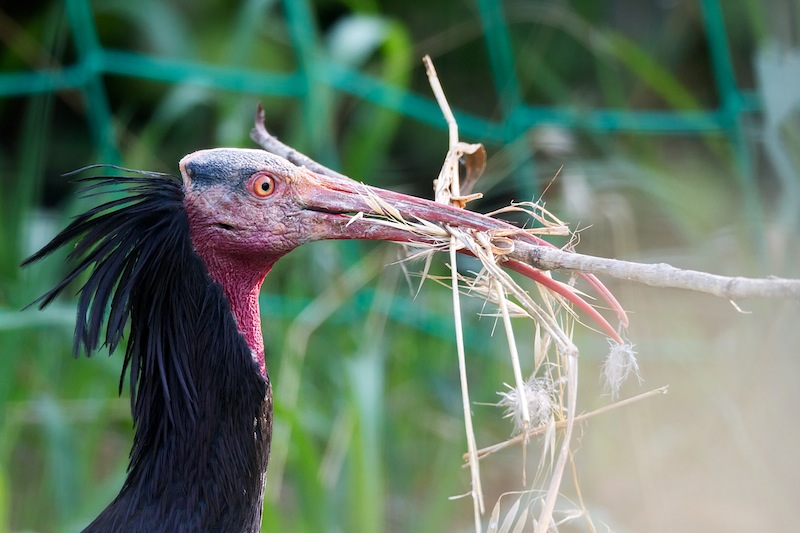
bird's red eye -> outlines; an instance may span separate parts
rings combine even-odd
[[[269,174],[265,172],[258,172],[251,177],[250,182],[250,191],[257,197],[263,198],[269,196],[275,191],[275,182],[273,177]]]

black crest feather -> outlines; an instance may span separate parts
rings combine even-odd
[[[86,277],[79,291],[74,343],[75,354],[85,351],[89,356],[105,345],[111,353],[119,346],[128,323],[130,327],[120,388],[127,370],[130,379],[132,416],[136,430],[127,479],[118,497],[85,531],[140,531],[217,530],[256,531],[260,528],[261,501],[271,433],[272,403],[269,381],[263,378],[237,325],[221,286],[212,281],[202,260],[193,249],[181,182],[167,175],[138,172],[138,176],[82,178],[84,196],[96,196],[109,189],[121,193],[78,216],[44,248],[23,262],[26,266],[74,242],[68,258],[74,266],[62,281],[33,303],[46,307],[75,280]]]
[[[168,415],[172,422],[176,422],[175,402],[180,402],[182,415],[193,417],[196,394],[193,383],[189,378],[187,361],[179,359],[187,350],[172,350],[165,343],[191,340],[158,336],[158,330],[174,332],[187,331],[176,321],[186,317],[174,314],[170,300],[193,276],[186,269],[202,270],[195,273],[206,277],[203,265],[191,260],[193,255],[181,184],[175,177],[152,173],[140,173],[145,176],[91,177],[76,180],[86,185],[82,190],[83,196],[97,196],[104,192],[125,187],[123,196],[104,202],[79,215],[47,245],[23,262],[24,267],[75,241],[67,260],[77,265],[56,286],[33,303],[42,308],[48,305],[85,271],[91,273],[80,290],[73,349],[76,356],[84,349],[89,356],[105,345],[112,354],[122,339],[132,311],[139,308],[148,310],[147,320],[156,332],[144,346],[136,346],[138,331],[132,331],[132,343],[126,353],[124,368],[130,370],[132,404],[135,416],[140,409],[135,408],[143,375],[159,374]],[[173,374],[176,383],[170,383],[167,374]],[[173,372],[165,372],[168,364]]]

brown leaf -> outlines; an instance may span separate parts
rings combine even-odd
[[[471,192],[475,184],[484,172],[487,161],[487,155],[485,149],[481,143],[473,144],[459,142],[456,147],[458,153],[465,166],[465,177],[460,181],[460,196],[468,196]]]

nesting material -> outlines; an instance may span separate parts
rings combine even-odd
[[[422,276],[427,277],[429,259],[434,252],[448,251],[459,369],[467,446],[466,461],[471,473],[471,486],[468,494],[472,498],[476,533],[481,533],[485,506],[480,473],[480,454],[474,433],[468,383],[467,361],[461,324],[460,295],[479,296],[496,307],[496,316],[506,336],[513,381],[500,395],[499,406],[505,409],[505,416],[513,420],[513,433],[524,446],[534,434],[544,434],[544,439],[534,487],[524,492],[528,497],[527,505],[521,505],[522,498],[517,498],[503,522],[499,525],[499,500],[494,507],[489,522],[489,531],[519,531],[527,522],[530,514],[536,531],[546,531],[579,516],[588,516],[582,505],[566,511],[556,511],[562,478],[571,459],[571,442],[575,422],[578,379],[578,349],[572,341],[572,332],[577,316],[570,303],[574,303],[614,336],[605,372],[611,395],[615,398],[624,379],[638,371],[632,349],[584,299],[585,295],[570,285],[555,281],[550,274],[509,260],[517,239],[524,235],[536,235],[538,241],[545,235],[570,235],[568,226],[537,202],[515,203],[490,215],[513,211],[526,213],[535,223],[535,228],[479,231],[433,224],[424,220],[405,220],[398,211],[376,196],[366,193],[365,200],[378,215],[370,215],[382,223],[425,237],[426,244],[410,244],[408,258],[427,260]],[[449,127],[449,149],[434,185],[435,201],[463,208],[482,194],[471,192],[486,165],[486,153],[481,145],[459,142],[456,122],[447,102],[430,58],[424,60],[431,86]],[[515,317],[531,318],[535,324],[535,354],[532,368],[527,378],[518,352],[512,321]],[[472,275],[458,273],[455,260],[457,251],[467,252],[481,263],[481,271]],[[523,289],[503,267],[504,263],[538,281],[538,299]],[[611,294],[593,277],[586,281],[605,299]],[[465,169],[463,186],[460,171],[461,163]],[[523,468],[522,483],[527,483]]]
[[[531,221],[530,227],[484,231],[439,225],[422,219],[407,219],[390,204],[364,187],[362,199],[374,213],[356,213],[350,223],[368,216],[372,221],[416,235],[421,242],[406,243],[407,255],[401,262],[415,259],[424,261],[421,280],[430,279],[451,288],[467,451],[463,456],[471,476],[471,486],[464,496],[472,498],[475,532],[482,533],[486,508],[481,482],[480,461],[511,445],[523,446],[522,491],[506,493],[497,500],[488,519],[487,532],[518,532],[532,523],[535,532],[555,530],[562,524],[583,517],[590,530],[594,528],[581,500],[576,476],[572,477],[579,500],[573,502],[561,497],[561,484],[568,466],[575,472],[571,449],[574,424],[614,407],[666,392],[666,387],[627,399],[590,413],[577,414],[578,350],[572,340],[573,327],[586,316],[610,339],[611,349],[603,370],[610,398],[617,400],[623,381],[639,372],[632,346],[622,338],[628,319],[620,304],[594,274],[582,271],[577,274],[620,320],[616,329],[587,300],[592,299],[569,282],[557,281],[550,272],[528,265],[525,253],[553,250],[572,257],[575,239],[568,226],[538,202],[517,202],[487,215],[491,216],[509,212],[524,213]],[[474,431],[468,383],[468,357],[463,339],[460,296],[481,297],[488,305],[484,315],[495,317],[507,339],[511,379],[496,404],[513,423],[510,439],[479,449]],[[461,208],[483,195],[472,191],[486,165],[486,153],[482,145],[459,142],[458,127],[429,57],[424,60],[430,83],[449,128],[449,148],[434,184],[436,202]],[[262,146],[316,172],[336,177],[340,175],[277,141],[263,126],[263,110],[259,108],[251,137]],[[519,359],[513,318],[531,319],[534,329],[533,361]],[[540,439],[538,467],[531,483],[525,478],[527,445],[532,438]],[[448,252],[450,273],[446,278],[429,276],[429,263],[436,252]],[[464,273],[456,269],[456,255],[459,251],[474,256],[481,264],[480,272]],[[513,270],[535,281],[533,295],[516,282],[507,270]],[[562,252],[542,238],[553,235],[572,237]],[[500,523],[500,506],[511,496],[516,497]]]

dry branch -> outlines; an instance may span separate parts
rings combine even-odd
[[[515,250],[508,256],[545,271],[556,270],[601,274],[624,280],[665,288],[676,288],[706,293],[733,300],[750,297],[785,298],[800,299],[800,280],[776,278],[760,278],[730,277],[692,270],[680,269],[665,263],[647,264],[586,255],[560,249],[534,245],[522,242],[515,242]]]
[[[297,166],[302,166],[316,173],[335,178],[350,179],[345,176],[319,163],[295,149],[285,144],[267,131],[265,124],[265,114],[262,105],[258,104],[253,128],[250,135],[253,141],[267,151],[280,156],[288,160]]]

